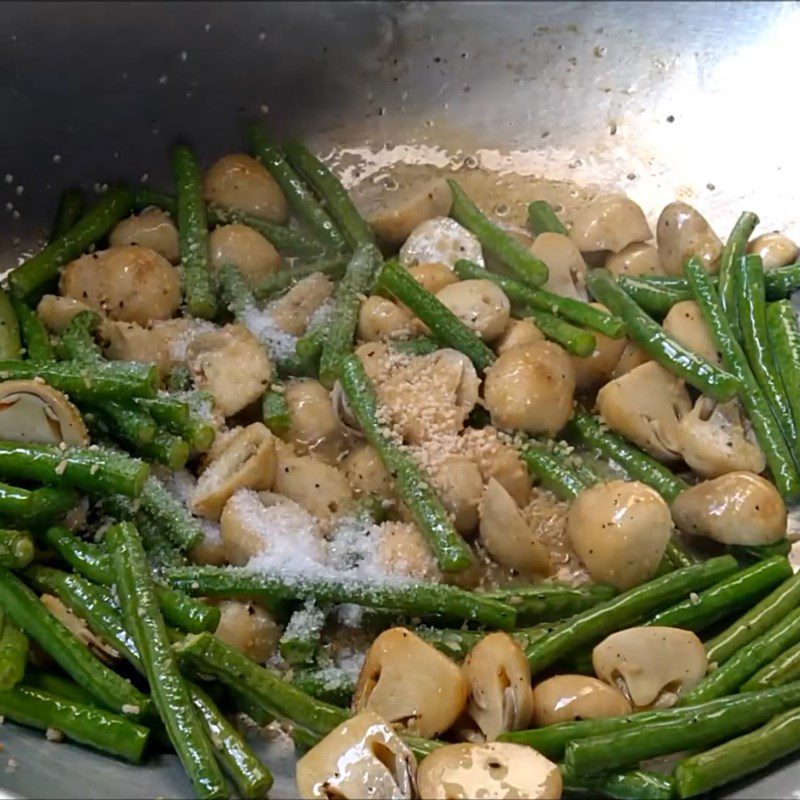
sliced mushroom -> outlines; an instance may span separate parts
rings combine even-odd
[[[278,466],[274,486],[274,491],[296,502],[319,519],[329,519],[347,509],[351,504],[353,495],[345,475],[338,469],[311,455],[305,456],[297,456],[278,451]]]
[[[731,472],[711,480],[701,482],[683,491],[672,504],[672,515],[676,525],[684,532],[706,537],[725,544],[748,545],[767,545],[775,542],[786,536],[787,520],[787,510],[784,502],[774,485],[765,479],[751,472]]]
[[[624,349],[611,374],[611,378],[615,379],[620,377],[635,369],[635,368],[652,360],[649,354],[637,344],[627,339]]]
[[[594,331],[596,346],[592,354],[586,357],[572,355],[571,359],[576,379],[576,390],[583,392],[589,392],[595,390],[609,379],[626,346],[625,338],[615,339]],[[607,311],[606,307],[598,303],[590,303],[588,304],[603,311]]]
[[[500,337],[493,342],[493,346],[497,354],[500,355],[514,348],[541,341],[546,338],[530,319],[510,319],[509,322]]]
[[[575,385],[575,374],[569,355],[559,346],[551,342],[538,342],[512,349],[501,355],[487,372],[484,384],[484,401],[495,426],[508,429],[516,429],[533,434],[543,433],[553,436],[565,425],[571,415]]]
[[[593,649],[592,661],[596,674],[607,683],[620,689],[637,709],[652,707],[664,708],[675,704],[681,696],[696,686],[706,674],[708,661],[704,646],[695,633],[678,628],[650,626],[630,628],[611,634]]]
[[[132,245],[111,248],[82,256],[67,265],[61,275],[59,286],[62,294],[88,304],[91,308],[116,320],[145,324],[153,320],[167,319],[173,316],[181,303],[180,278],[177,269],[163,256],[147,247]]]
[[[474,366],[467,356],[455,349],[446,348],[435,351],[431,356],[436,371],[446,377],[446,391],[448,395],[453,397],[455,405],[459,410],[463,420],[466,418],[478,402],[480,381]]]
[[[490,280],[465,280],[445,286],[435,297],[444,305],[467,327],[485,341],[492,341],[500,336],[505,329],[510,317],[510,301],[501,288]]]
[[[254,603],[236,600],[222,600],[217,605],[221,612],[220,619],[214,635],[227,645],[241,652],[254,661],[262,663],[275,653],[281,634],[281,629],[266,609]]]
[[[466,712],[487,741],[493,741],[502,733],[526,728],[531,720],[534,708],[530,669],[524,652],[518,643],[506,633],[496,632],[483,637],[470,651],[462,666],[463,675],[469,686],[469,695]]]
[[[312,453],[327,463],[336,464],[342,455],[344,440],[342,427],[331,400],[331,396],[326,388],[316,380],[308,378],[293,380],[286,384],[283,395],[289,409],[291,421],[289,429],[282,435],[283,439],[291,444],[298,454]]]
[[[213,396],[216,406],[227,417],[240,411],[263,395],[272,377],[272,365],[263,347],[251,332],[241,325],[231,324],[220,329],[197,335],[192,339],[187,349],[187,358],[198,388],[205,389]]]
[[[563,296],[581,299],[586,298],[585,281],[587,266],[576,244],[569,236],[552,232],[545,232],[536,237],[529,247],[531,254],[545,263],[548,269],[548,279],[542,286],[547,290]]]
[[[511,496],[496,479],[490,478],[482,496],[480,506],[480,539],[492,558],[501,565],[524,571],[548,574],[551,568],[550,554],[548,548],[540,541],[525,521],[521,511]]]
[[[677,303],[670,310],[664,319],[662,325],[665,331],[691,351],[716,364],[721,364],[722,360],[713,339],[709,326],[705,321],[698,305],[695,301],[688,300]]]
[[[694,207],[682,202],[673,202],[663,209],[657,223],[657,242],[659,259],[666,275],[682,276],[685,262],[689,257],[696,256],[701,260],[705,269],[710,272],[716,271],[723,246],[721,241],[711,228],[707,220]]]
[[[637,242],[627,246],[617,253],[610,253],[605,263],[605,267],[615,276],[624,275],[637,276],[660,275],[665,274],[660,262],[657,250],[652,244]]]
[[[238,429],[230,436],[225,437],[224,444],[204,470],[199,478],[191,499],[191,508],[193,512],[208,519],[218,520],[226,503],[236,490],[241,488],[261,490],[269,490],[275,480],[277,461],[273,434],[261,423],[254,423],[246,427]]]
[[[391,194],[382,191],[381,196],[385,204],[368,218],[369,224],[382,246],[391,251],[396,251],[409,237],[414,229],[428,219],[446,216],[449,212],[452,200],[450,190],[444,178],[437,178],[422,185],[403,187]]]
[[[335,728],[297,762],[296,779],[299,796],[307,800],[360,800],[367,797],[377,800],[410,800],[414,795],[414,775],[416,771],[416,759],[406,744],[380,716],[370,711],[363,711]]]
[[[453,454],[444,459],[432,474],[432,480],[441,500],[447,511],[451,514],[455,528],[463,535],[474,531],[478,523],[478,506],[484,484],[480,469],[475,460],[463,455]]]
[[[652,234],[642,209],[630,199],[621,195],[610,195],[594,200],[578,210],[574,217],[570,236],[582,252],[589,252],[610,250],[616,254],[632,243],[646,241],[652,238]]]
[[[761,235],[750,241],[747,246],[747,253],[761,256],[764,270],[771,270],[794,263],[798,256],[798,245],[786,236],[778,232],[769,232]]]
[[[11,441],[50,444],[86,445],[89,441],[88,431],[79,412],[66,396],[40,380],[15,380],[0,382],[0,438]]]
[[[407,629],[398,627],[384,631],[372,643],[358,679],[353,699],[353,707],[356,712],[370,710],[379,714],[392,725],[413,735],[434,737],[449,729],[464,709],[467,697],[467,686],[458,665]]]
[[[714,478],[729,472],[742,471],[761,473],[766,467],[765,457],[753,434],[739,402],[735,400],[721,405],[707,397],[700,396],[691,410],[681,418],[677,428],[677,442],[682,458],[693,471],[704,478]]]
[[[233,565],[245,565],[252,558],[271,551],[276,541],[285,546],[285,538],[281,542],[280,535],[290,531],[297,549],[294,555],[294,566],[300,569],[304,561],[311,564],[321,563],[325,553],[324,543],[319,532],[317,522],[312,515],[297,503],[286,498],[264,492],[260,494],[250,490],[239,489],[227,502],[220,518],[220,533],[225,549],[227,560]]]
[[[492,478],[496,479],[511,496],[519,508],[524,508],[528,503],[531,492],[531,479],[527,466],[520,457],[516,449],[508,445],[500,445],[496,453],[482,469],[483,478],[485,483]]]
[[[631,703],[619,690],[595,678],[583,675],[566,674],[552,677],[536,685],[533,690],[533,700],[534,708],[533,723],[537,726],[545,726],[563,722],[621,716],[632,713]]]
[[[298,337],[304,333],[314,313],[333,295],[334,287],[333,283],[329,277],[320,272],[316,272],[300,280],[283,295],[269,305],[270,314],[276,325],[285,332]]]
[[[535,750],[525,745],[502,742],[488,742],[476,744],[450,744],[436,749],[421,762],[417,774],[418,795],[426,800],[473,800],[477,798],[496,798],[500,800],[513,800],[520,797],[529,800],[560,800],[562,792],[562,780],[559,768]]]
[[[621,590],[627,590],[652,578],[660,564],[672,531],[672,522],[668,505],[655,490],[639,482],[618,480],[598,484],[580,492],[570,506],[567,521],[567,536],[575,552],[583,562],[594,580],[612,585]]]
[[[466,259],[483,266],[484,260],[480,242],[471,232],[449,217],[439,216],[424,221],[415,227],[399,250],[399,263],[408,268],[431,262],[441,263],[451,268],[459,259]]]
[[[677,431],[679,421],[692,407],[689,395],[683,382],[655,362],[648,362],[609,382],[597,394],[597,407],[603,419],[608,426],[644,449],[661,461],[673,461],[679,458]]]

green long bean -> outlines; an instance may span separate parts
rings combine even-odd
[[[739,298],[739,291],[735,274],[736,267],[744,255],[747,241],[760,219],[752,212],[743,212],[737,220],[725,244],[720,261],[718,277],[718,288],[720,301],[733,333],[737,340],[741,340],[742,334],[741,324],[742,320],[741,313],[738,308]]]
[[[547,232],[557,233],[566,236],[570,235],[568,230],[559,219],[551,205],[546,200],[538,200],[531,202],[528,206],[527,224],[529,229],[534,235],[538,235]]]
[[[766,329],[768,337],[768,344],[779,378],[783,396],[787,401],[791,418],[794,424],[795,431],[800,431],[800,327],[795,313],[789,301],[783,300],[768,305],[766,311]],[[788,441],[797,447],[797,437]]]
[[[693,257],[685,264],[685,273],[705,321],[709,327],[717,349],[722,355],[724,362],[737,378],[742,389],[740,400],[751,423],[777,487],[783,497],[790,500],[800,497],[800,477],[793,461],[792,455],[766,399],[728,322],[715,291],[699,259]]]
[[[578,588],[555,584],[536,584],[504,587],[485,593],[486,596],[512,606],[516,610],[518,626],[558,620],[571,616],[612,598],[618,593],[612,586],[598,584]]]
[[[24,301],[12,295],[11,301],[19,323],[21,337],[27,358],[35,362],[51,362],[55,360],[55,353],[51,343],[49,334],[37,313]]]
[[[32,561],[34,554],[34,545],[30,534],[24,531],[9,529],[0,529],[0,566],[6,567],[10,569],[22,569]]]
[[[336,256],[312,261],[283,268],[258,283],[253,290],[257,300],[267,300],[292,287],[295,283],[312,274],[319,272],[334,279],[339,279],[344,275],[349,259],[342,256]]]
[[[0,287],[0,358],[4,360],[13,359],[20,359],[22,355],[22,344],[20,332],[20,325],[10,295]]]
[[[78,222],[82,215],[84,206],[84,198],[81,189],[67,189],[62,192],[48,241],[53,242],[68,232]]]
[[[22,681],[25,675],[29,650],[29,642],[27,637],[4,613],[0,612],[0,623],[2,627],[0,634],[0,691],[9,690]]]

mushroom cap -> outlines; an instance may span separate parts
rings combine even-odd
[[[535,532],[528,526],[520,509],[509,493],[497,479],[491,477],[486,484],[479,508],[480,523],[479,528],[481,541],[488,552],[499,564],[519,570],[543,573],[548,574],[551,568],[550,551],[537,537]]]
[[[682,202],[673,202],[664,207],[658,219],[656,235],[659,259],[662,267],[667,275],[682,276],[685,261],[692,256],[699,257],[708,272],[716,272],[723,247],[721,240],[714,232],[706,219],[694,207]]]
[[[795,242],[779,232],[775,231],[763,234],[750,241],[747,246],[747,253],[761,256],[764,270],[771,270],[794,263],[798,256],[798,247]]]
[[[609,583],[621,590],[626,590],[653,577],[661,561],[672,530],[672,522],[667,504],[655,490],[641,482],[617,480],[598,484],[580,492],[571,505],[567,519],[567,535],[573,548],[585,565],[594,580]]]
[[[373,710],[392,724],[414,735],[432,737],[442,733],[451,727],[466,706],[467,686],[458,665],[407,629],[396,627],[383,632],[372,643],[358,679],[353,699],[354,711]]]
[[[524,745],[501,742],[451,744],[437,748],[420,763],[417,773],[418,795],[427,800],[471,800],[475,798],[486,800],[515,800],[522,797],[531,800],[558,800],[562,792],[562,779],[559,767],[531,748]]]
[[[494,740],[502,733],[526,728],[530,722],[534,707],[530,668],[524,652],[518,643],[505,632],[495,632],[483,637],[470,651],[462,666],[463,675],[469,686],[469,696],[466,712],[487,740]]]
[[[750,472],[738,471],[696,484],[681,492],[672,504],[672,515],[676,525],[684,532],[707,537],[725,544],[752,545],[764,545],[776,542],[785,536],[787,523],[787,509],[782,497],[772,483],[761,477]]]
[[[670,627],[649,626],[629,628],[612,634],[597,645],[592,652],[592,662],[597,676],[611,685],[618,685],[637,708],[652,706],[666,707],[675,703],[681,695],[695,687],[705,676],[709,664],[704,646],[694,632]]]
[[[534,713],[533,721],[536,726],[543,726],[563,722],[621,716],[632,713],[631,703],[619,690],[596,678],[583,675],[566,674],[554,676],[536,685],[533,689]]]
[[[332,800],[359,800],[366,797],[380,798],[384,800],[410,800],[414,795],[413,788],[416,759],[406,744],[381,717],[370,711],[363,711],[338,726],[300,759],[296,767],[296,780],[300,796],[307,800]]]
[[[608,426],[647,451],[656,458],[663,461],[673,461],[678,459],[677,427],[681,418],[693,406],[683,381],[674,376],[654,361],[649,361],[604,385],[597,394],[597,406],[601,416]]]
[[[88,445],[89,435],[80,413],[64,394],[40,380],[14,380],[0,382],[0,438],[11,441],[50,444]]]

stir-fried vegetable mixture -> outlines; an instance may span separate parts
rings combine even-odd
[[[0,300],[0,615],[0,716],[137,763],[163,748],[175,751],[198,798],[266,797],[273,778],[233,719],[284,728],[299,749],[297,788],[303,798],[557,798],[570,791],[641,800],[694,796],[753,772],[800,748],[800,582],[788,562],[787,507],[800,499],[800,329],[789,295],[800,288],[799,248],[778,232],[752,237],[759,218],[744,212],[724,245],[698,211],[681,202],[666,206],[653,233],[639,206],[617,194],[587,201],[567,219],[541,198],[531,198],[527,232],[491,219],[456,181],[441,178],[364,216],[335,175],[299,141],[279,145],[252,129],[249,154],[226,155],[204,171],[185,144],[172,151],[173,193],[113,188],[87,207],[80,191],[65,190],[46,247],[9,272]]]

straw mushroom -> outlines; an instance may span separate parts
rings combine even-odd
[[[786,236],[776,231],[763,234],[750,241],[747,246],[747,253],[761,256],[764,270],[771,270],[796,262],[798,255],[798,245]]]
[[[478,523],[478,506],[484,483],[480,469],[475,460],[463,455],[454,454],[447,457],[435,470],[432,476],[433,483],[446,510],[451,514],[456,530],[463,534],[473,532]]]
[[[283,394],[290,413],[290,427],[282,436],[283,440],[291,444],[297,454],[312,453],[327,463],[335,464],[342,452],[343,440],[343,428],[331,401],[331,395],[322,384],[312,378],[302,378],[289,381],[286,385]]]
[[[582,252],[604,251],[609,250],[616,254],[632,243],[651,240],[652,234],[642,209],[629,198],[619,195],[610,195],[594,200],[578,210],[574,217],[570,236]]]
[[[656,235],[659,259],[665,273],[669,275],[682,276],[685,262],[690,256],[698,257],[707,271],[715,273],[723,247],[721,241],[711,228],[707,220],[694,207],[682,202],[674,202],[667,205],[662,211],[657,223],[657,231]]]
[[[545,263],[548,269],[548,277],[542,288],[560,295],[580,299],[586,297],[584,288],[587,266],[579,249],[569,236],[553,232],[544,232],[538,236],[529,247],[531,254]]]
[[[297,762],[296,779],[299,796],[307,800],[360,800],[367,797],[379,800],[410,800],[414,795],[414,776],[416,769],[416,760],[412,752],[392,727],[377,714],[370,711],[363,711],[335,728]]]
[[[88,445],[89,435],[80,413],[64,394],[39,380],[14,380],[0,382],[0,439],[11,441],[51,444]]]
[[[636,709],[651,707],[665,708],[675,704],[681,696],[695,687],[705,676],[708,666],[708,660],[704,646],[695,633],[680,628],[650,626],[630,628],[611,634],[593,649],[592,662],[596,674],[609,685],[616,686],[629,698]]]
[[[562,794],[562,779],[559,767],[533,749],[524,745],[502,742],[471,743],[445,745],[435,750],[420,763],[417,773],[418,795],[427,800],[472,800],[476,798],[526,798],[530,800],[558,800]]]
[[[598,484],[580,492],[570,506],[567,519],[567,536],[573,548],[595,581],[609,583],[621,590],[626,590],[653,578],[661,561],[672,531],[672,522],[668,505],[655,490],[640,482],[618,480]]]
[[[281,188],[269,172],[256,159],[244,154],[231,154],[218,159],[207,171],[204,178],[204,193],[207,200],[211,203],[228,208],[238,209],[279,224],[285,223],[288,217],[288,204]]]
[[[269,313],[276,326],[290,335],[299,336],[305,332],[313,316],[334,293],[334,284],[328,276],[320,272],[315,272],[300,280],[279,298],[269,304]]]
[[[491,477],[486,485],[479,508],[480,522],[480,539],[486,549],[495,561],[504,566],[520,570],[548,574],[551,568],[550,554],[548,549],[537,537],[535,533],[526,522],[520,509],[514,500],[497,479]]]
[[[574,369],[569,356],[562,348],[552,342],[542,341],[515,348],[500,355],[494,364],[487,372],[484,384],[485,405],[490,414],[494,425],[501,428],[518,429],[527,433],[555,435],[566,423],[571,415],[575,383]]]
[[[275,653],[282,630],[265,608],[252,602],[233,600],[220,600],[217,605],[221,613],[220,619],[214,635],[222,642],[239,651],[255,662],[262,663]]]
[[[370,444],[362,443],[351,450],[342,462],[342,469],[356,497],[365,495],[374,494],[387,501],[392,500],[394,496],[393,483],[376,450]]]
[[[276,248],[254,228],[238,223],[216,227],[209,236],[209,244],[212,267],[217,271],[225,264],[231,264],[237,267],[248,284],[253,285],[277,271],[280,265],[280,257]]]
[[[358,319],[358,336],[365,341],[378,341],[408,335],[411,329],[412,314],[406,307],[378,295],[371,295],[361,302]]]
[[[513,638],[504,632],[495,632],[484,637],[471,649],[462,666],[462,672],[469,687],[469,695],[466,712],[486,740],[494,740],[502,733],[526,728],[530,722],[534,708],[530,669],[523,650]]]
[[[609,379],[626,346],[625,338],[614,339],[598,332],[594,332],[596,343],[595,349],[591,355],[584,357],[572,355],[571,359],[576,379],[576,390],[584,392],[588,392],[596,389]],[[588,304],[602,311],[609,310],[604,306],[597,303]]]
[[[137,245],[152,249],[174,264],[178,262],[180,257],[177,227],[170,216],[164,211],[155,207],[148,207],[137,215],[131,216],[119,222],[109,234],[109,244],[113,247],[120,247],[128,245]]]
[[[699,483],[683,491],[672,504],[672,515],[676,525],[684,532],[706,537],[725,544],[748,545],[767,545],[775,542],[786,536],[787,510],[784,502],[774,485],[765,479],[750,472],[738,471]]]
[[[262,423],[256,422],[244,428],[240,428],[224,438],[220,449],[215,452],[213,459],[201,473],[190,502],[192,512],[211,520],[218,520],[226,503],[236,490],[242,488],[267,490],[271,488],[276,476],[277,460],[273,434]]]
[[[682,458],[693,471],[704,478],[715,478],[727,473],[742,470],[760,474],[766,467],[765,457],[753,434],[739,402],[735,400],[720,404],[705,396],[700,396],[691,410],[680,419],[677,429],[677,442]]]
[[[597,407],[605,423],[613,430],[641,447],[661,461],[673,461],[679,458],[677,431],[679,421],[692,407],[691,400],[683,382],[655,362],[648,362],[611,381],[601,388],[597,396]]]
[[[319,519],[328,519],[345,510],[351,503],[353,494],[346,477],[339,469],[324,462],[313,455],[298,456],[278,450],[278,464],[274,486],[274,491],[294,501]]]
[[[583,675],[564,674],[552,677],[536,685],[533,689],[533,700],[534,708],[533,723],[537,726],[542,726],[585,719],[593,719],[623,716],[632,712],[632,707],[629,701],[619,690],[596,678]]]
[[[510,319],[509,322],[500,337],[493,342],[493,346],[496,353],[500,355],[514,348],[541,341],[546,338],[530,319]]]
[[[353,698],[353,707],[356,712],[370,710],[379,714],[389,723],[412,735],[434,737],[449,729],[463,711],[466,704],[468,687],[457,664],[407,629],[396,627],[383,632],[372,643],[359,676]]]
[[[664,271],[661,266],[656,248],[652,244],[637,242],[627,246],[617,253],[610,253],[605,263],[605,267],[616,277],[621,275],[638,276],[663,275]]]
[[[680,343],[693,352],[714,363],[721,364],[722,360],[715,344],[709,328],[696,301],[689,300],[677,303],[670,309],[663,321],[662,326],[664,330]]]
[[[427,291],[434,295],[447,286],[457,282],[459,280],[457,276],[451,268],[444,264],[436,262],[428,262],[418,264],[408,269],[410,275]]]
[[[467,327],[485,341],[491,341],[499,337],[507,326],[510,316],[510,301],[501,288],[491,281],[482,279],[476,280],[464,280],[448,285],[438,292],[436,297],[447,308]]]

